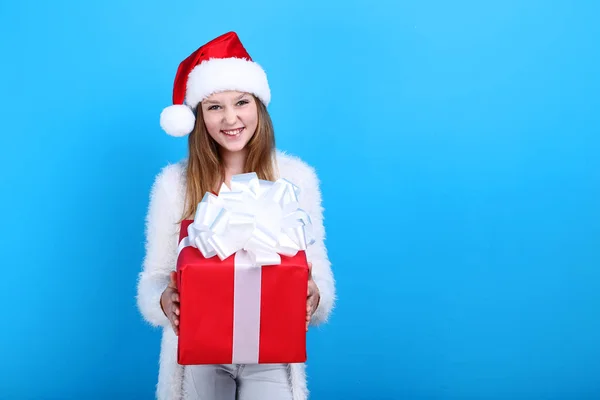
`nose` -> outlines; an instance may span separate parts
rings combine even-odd
[[[235,109],[230,107],[225,108],[224,117],[224,122],[228,125],[235,125],[237,122],[238,117]]]

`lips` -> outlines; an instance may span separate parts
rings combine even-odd
[[[221,130],[222,133],[228,136],[235,136],[240,134],[244,129],[244,127],[242,127],[240,128],[228,130]]]

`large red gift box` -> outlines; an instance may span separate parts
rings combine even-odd
[[[281,256],[281,264],[266,266],[246,266],[241,251],[221,261],[217,256],[205,258],[198,249],[189,245],[180,251],[177,262],[177,283],[180,299],[180,315],[177,358],[179,364],[186,365],[202,364],[271,363],[294,363],[306,361],[306,306],[308,275],[308,267],[305,251],[300,251],[293,257]],[[188,226],[194,221],[185,219],[181,224],[180,242],[187,236]]]

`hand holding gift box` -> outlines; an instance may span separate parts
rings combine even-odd
[[[259,180],[254,172],[233,176],[230,189],[223,184],[218,195],[207,193],[199,204],[193,221],[182,221],[177,269],[177,282],[180,298],[180,317],[178,343],[178,362],[182,364],[279,363],[305,362],[306,358],[306,319],[309,270],[304,250],[313,242],[310,231],[310,218],[298,205],[299,189],[284,178],[274,182]]]

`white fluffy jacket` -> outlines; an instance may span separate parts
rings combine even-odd
[[[160,306],[160,296],[168,284],[170,271],[175,271],[179,233],[178,221],[183,211],[186,177],[185,171],[187,159],[178,163],[166,166],[157,176],[152,188],[146,223],[146,253],[138,283],[137,303],[142,316],[153,326],[163,328],[156,395],[159,400],[178,400],[186,398],[183,389],[184,366],[177,364],[177,338]],[[296,157],[277,151],[275,159],[278,177],[287,179],[300,188],[300,207],[308,213],[312,221],[315,243],[307,249],[307,258],[313,265],[313,278],[319,289],[321,298],[310,325],[316,325],[327,321],[335,300],[335,286],[332,272],[324,243],[325,237],[319,182],[314,169]],[[304,363],[290,364],[288,372],[294,400],[304,400],[308,398],[305,368]]]

